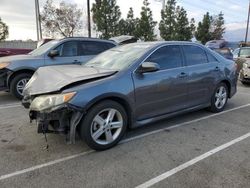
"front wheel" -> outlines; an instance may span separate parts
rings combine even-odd
[[[217,112],[215,113],[223,111],[227,102],[229,94],[228,92],[228,88],[226,84],[224,83],[220,83],[216,88],[213,95],[211,99],[211,105],[210,110],[213,112]]]
[[[85,141],[89,147],[95,150],[105,150],[110,148],[116,145],[120,141],[124,134],[126,130],[127,126],[127,114],[124,108],[118,103],[114,101],[110,100],[106,100],[92,107],[87,114],[81,123],[80,128],[80,135]]]
[[[12,80],[10,84],[10,90],[11,94],[15,96],[16,98],[21,99],[23,98],[23,91],[30,78],[32,77],[32,75],[27,73],[21,73],[23,74],[19,74],[15,76]]]

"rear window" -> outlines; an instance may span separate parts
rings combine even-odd
[[[199,64],[203,64],[208,62],[207,57],[205,51],[201,48],[197,46],[189,45],[185,45],[184,44],[183,49],[185,56],[187,64],[187,66],[197,65]]]
[[[86,41],[82,41],[80,42],[79,43],[79,55],[96,55],[103,52],[104,51],[105,51],[115,46],[114,44],[102,42]]]

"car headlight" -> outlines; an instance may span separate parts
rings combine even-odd
[[[36,97],[32,102],[30,106],[30,110],[39,111],[52,111],[59,108],[62,105],[66,103],[72,99],[75,96],[76,92],[70,92],[72,93],[57,94],[51,95],[47,95]]]
[[[249,64],[247,63],[243,63],[243,68],[248,68],[249,66]]]
[[[0,69],[6,68],[10,63],[11,62],[2,62],[4,63],[0,63]]]

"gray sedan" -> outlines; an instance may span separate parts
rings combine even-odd
[[[157,121],[176,115],[200,109],[209,107],[212,112],[221,112],[224,108],[228,99],[232,97],[236,92],[237,74],[235,63],[200,45],[188,42],[149,42],[145,43],[138,43],[125,45],[111,49],[99,55],[88,62],[84,65],[71,65],[39,68],[26,86],[24,93],[23,105],[30,110],[29,116],[31,120],[36,119],[38,126],[38,132],[42,133],[53,132],[62,132],[68,134],[71,142],[74,143],[75,139],[75,135],[77,131],[90,147],[96,150],[104,150],[112,147],[118,143],[128,128],[133,128]]]

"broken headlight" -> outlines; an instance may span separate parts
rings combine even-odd
[[[69,93],[59,94],[49,95],[45,95],[37,97],[33,100],[30,106],[30,110],[37,111],[52,111],[59,108],[62,105],[66,103],[72,99],[75,96],[76,92],[73,92]]]

